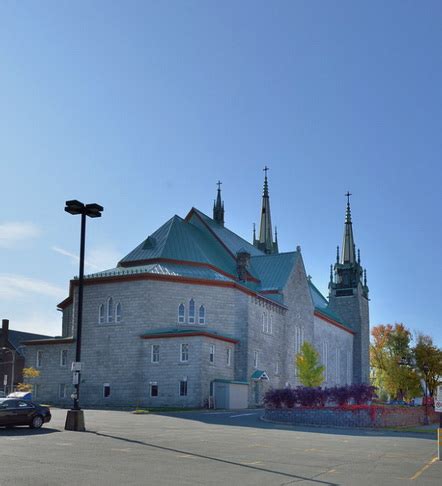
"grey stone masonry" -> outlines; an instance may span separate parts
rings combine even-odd
[[[353,383],[369,383],[369,341],[370,337],[369,324],[369,311],[368,298],[364,293],[361,283],[354,289],[350,289],[352,295],[339,295],[339,290],[334,289],[330,292],[329,303],[330,309],[342,318],[346,322],[350,325],[355,334],[353,346]]]

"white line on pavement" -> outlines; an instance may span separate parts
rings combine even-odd
[[[245,414],[231,415],[229,418],[241,417],[253,415],[257,415],[257,413],[247,413]]]

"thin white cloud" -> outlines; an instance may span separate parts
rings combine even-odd
[[[16,299],[31,294],[35,294],[62,299],[65,293],[65,290],[50,283],[42,280],[32,278],[14,274],[0,274],[0,298],[5,299]]]
[[[0,247],[6,248],[10,248],[15,246],[19,242],[28,239],[37,237],[42,233],[38,226],[34,225],[33,223],[23,222],[6,222],[0,224]]]
[[[64,249],[53,245],[52,250],[53,250],[58,253],[65,256],[69,257],[71,259],[72,263],[78,264],[79,262],[79,256]],[[95,270],[96,270],[100,268],[94,264],[89,262],[90,261],[85,260],[85,266]]]
[[[85,267],[95,271],[102,270],[114,267],[120,258],[120,254],[112,247],[102,247],[98,248],[93,248],[88,251],[88,257],[85,261]],[[78,265],[79,261],[79,256],[75,254],[57,246],[53,246],[52,250],[62,255],[69,257],[73,263]]]

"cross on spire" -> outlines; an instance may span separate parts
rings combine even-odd
[[[350,196],[352,196],[352,195],[348,190],[347,193],[345,195],[347,198],[347,203],[349,206],[350,202]]]
[[[267,177],[267,171],[270,170],[266,165],[263,170],[265,173],[265,177]]]
[[[217,193],[216,201],[214,202],[213,213],[213,218],[215,222],[216,222],[222,226],[224,226],[224,204],[222,200],[221,199],[221,186],[222,182],[218,179],[217,186],[218,186]]]

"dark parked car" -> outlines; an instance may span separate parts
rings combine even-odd
[[[32,428],[37,429],[51,420],[51,414],[49,408],[37,404],[31,401],[27,400],[12,398],[2,398],[0,401],[0,426],[5,426],[7,427],[19,425],[28,425]]]

